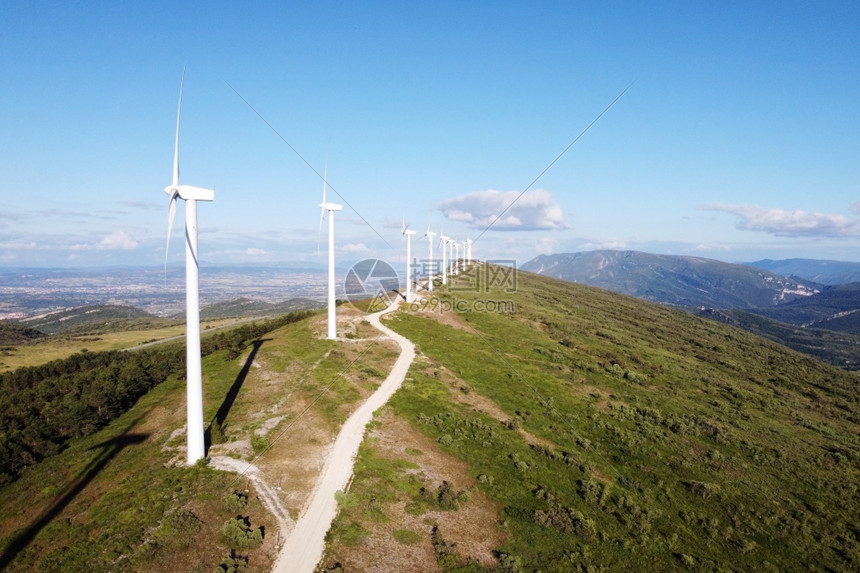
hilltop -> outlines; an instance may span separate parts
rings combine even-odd
[[[523,571],[717,569],[857,569],[860,454],[860,394],[855,376],[746,332],[678,310],[591,287],[478,264],[450,285],[398,312],[385,323],[414,342],[418,354],[401,389],[378,413],[360,450],[350,491],[338,495],[340,513],[329,534],[324,570],[360,571],[383,563],[391,569]],[[386,376],[396,354],[351,305],[342,305],[337,342],[325,340],[322,315],[307,316],[260,334],[219,333],[220,344],[204,358],[205,404],[213,457],[231,458],[249,474],[225,474],[208,467],[174,467],[183,443],[184,391],[180,373],[172,373],[118,419],[92,436],[71,441],[2,489],[0,549],[21,529],[40,532],[17,558],[17,569],[92,570],[211,569],[250,560],[250,568],[266,570],[284,527],[297,517],[334,434],[348,415]],[[69,394],[52,398],[65,405]]]

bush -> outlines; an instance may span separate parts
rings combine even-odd
[[[223,501],[225,509],[230,513],[234,514],[238,514],[244,510],[247,505],[248,499],[248,495],[235,490],[233,492],[225,497]]]
[[[242,571],[246,571],[248,567],[248,558],[245,556],[237,555],[232,549],[230,554],[223,558],[221,564],[215,569],[215,573],[238,573]]]
[[[224,540],[231,549],[247,549],[257,547],[262,544],[263,536],[262,527],[252,530],[249,521],[247,517],[239,516],[226,521],[222,529],[222,536]]]

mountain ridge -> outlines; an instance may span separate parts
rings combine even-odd
[[[781,276],[762,269],[699,257],[651,254],[639,251],[599,250],[551,255],[540,255],[522,265],[521,270],[574,282],[600,287],[647,300],[683,307],[741,308],[746,309],[776,305],[820,292],[822,285]]]

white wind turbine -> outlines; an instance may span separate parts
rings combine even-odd
[[[442,285],[446,285],[448,272],[447,266],[448,264],[446,255],[448,243],[450,240],[450,238],[444,235],[440,234],[440,240],[441,248],[443,256],[442,267]]]
[[[406,257],[407,262],[406,269],[406,300],[407,304],[412,303],[412,295],[411,291],[412,281],[412,268],[411,245],[411,236],[416,235],[415,231],[408,228],[404,220],[401,233],[406,237],[407,256]]]
[[[469,237],[466,241],[466,246],[465,253],[466,263],[467,265],[471,265],[471,260],[472,256],[471,251],[472,242],[473,242]]]
[[[454,273],[454,267],[453,263],[454,257],[454,243],[453,239],[450,239],[448,243],[449,253],[449,261],[451,261],[450,267],[450,271],[453,276]]]
[[[180,86],[179,105],[177,116],[172,184],[163,189],[170,197],[169,203],[167,245],[165,253],[165,273],[171,232],[175,215],[177,199],[184,199],[185,205],[186,247],[185,251],[186,269],[186,358],[187,372],[186,376],[187,394],[187,462],[190,466],[205,456],[202,392],[202,374],[200,340],[198,231],[197,224],[197,201],[214,201],[214,191],[193,186],[179,184],[179,139],[182,93],[185,72]]]
[[[335,281],[334,238],[334,212],[342,210],[342,205],[326,202],[327,176],[327,167],[323,179],[323,194],[321,206],[320,230],[321,232],[322,222],[327,211],[328,213],[328,294],[327,298],[328,310],[327,338],[332,340],[336,339]]]
[[[433,288],[433,280],[434,276],[433,269],[434,265],[433,254],[433,237],[435,237],[436,233],[430,231],[428,226],[428,230],[425,232],[424,236],[428,238],[429,251],[428,270],[428,283],[427,290],[432,292]]]
[[[459,275],[459,260],[460,242],[454,242],[453,245],[455,250],[454,265],[454,275]]]

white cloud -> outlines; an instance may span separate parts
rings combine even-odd
[[[548,191],[537,189],[529,192],[487,190],[470,193],[441,202],[437,207],[449,220],[468,224],[472,228],[483,230],[488,227],[495,230],[545,230],[566,228],[561,208]]]
[[[369,247],[363,243],[349,243],[351,244],[346,244],[341,247],[340,251],[344,253],[353,253],[351,254],[360,253],[366,253],[370,252]]]
[[[628,246],[626,242],[622,240],[608,240],[604,241],[593,241],[587,242],[580,246],[580,250],[584,251],[599,250],[624,250],[628,248]]]
[[[245,254],[249,256],[262,256],[268,254],[264,249],[258,248],[248,248],[245,250]]]
[[[836,214],[813,213],[801,210],[788,211],[774,208],[768,209],[752,205],[728,205],[719,203],[705,206],[707,210],[719,211],[736,215],[740,219],[737,224],[737,229],[764,232],[780,237],[833,237],[860,236],[860,221],[854,218]]]
[[[37,248],[36,242],[22,242],[12,240],[14,241],[8,241],[0,242],[0,249],[15,250],[33,250]]]
[[[547,237],[537,239],[536,243],[535,248],[538,254],[547,255],[553,254],[557,247],[557,241],[553,238]]]
[[[98,250],[129,250],[136,249],[139,244],[130,233],[124,230],[118,230],[104,237],[95,248]]]

